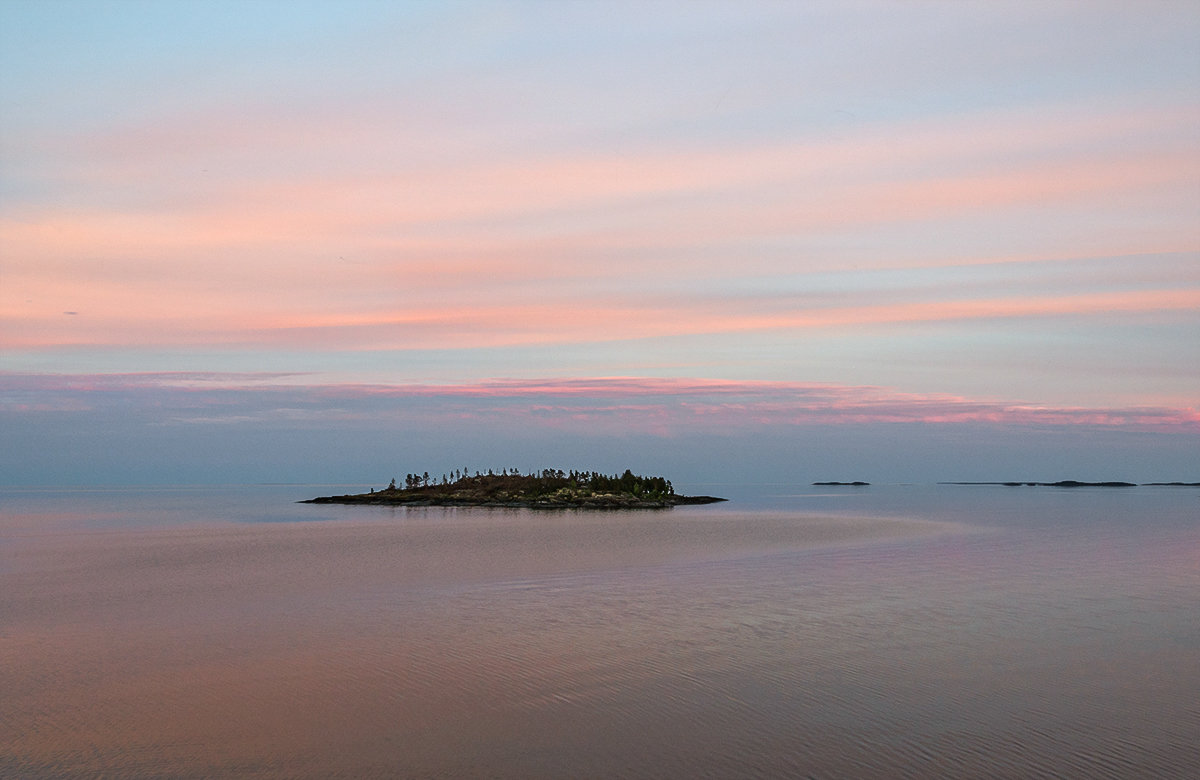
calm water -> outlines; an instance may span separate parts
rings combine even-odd
[[[736,499],[729,504],[640,513],[300,506],[294,500],[355,488],[341,485],[98,491],[11,490],[0,493],[0,777],[171,777],[656,778],[1199,777],[1200,756],[1200,490],[1187,488],[1077,489],[929,486],[850,488],[687,486]]]

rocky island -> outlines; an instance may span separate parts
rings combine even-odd
[[[476,472],[473,476],[458,470],[437,480],[427,474],[407,474],[402,488],[397,486],[395,480],[385,489],[358,494],[319,497],[300,502],[322,504],[360,504],[402,506],[471,506],[494,507],[617,509],[658,509],[676,506],[714,503],[727,500],[711,496],[685,496],[676,494],[670,481],[663,478],[635,475],[629,470],[616,477],[593,472],[567,472],[557,469],[545,469],[538,473],[522,474],[515,470],[504,469],[500,474]]]

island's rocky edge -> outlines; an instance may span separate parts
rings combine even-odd
[[[315,504],[352,504],[402,506],[491,507],[563,509],[572,508],[603,509],[657,509],[683,505],[698,505],[722,502],[728,499],[711,496],[687,496],[677,495],[669,498],[649,500],[623,495],[597,495],[577,499],[537,498],[480,499],[439,496],[428,497],[396,495],[388,491],[380,491],[373,494],[358,494],[318,497],[299,502]]]
[[[681,505],[696,505],[722,502],[728,499],[711,496],[687,496],[676,494],[670,482],[661,477],[641,477],[627,470],[621,476],[608,476],[593,472],[570,472],[548,469],[534,474],[514,473],[461,475],[456,469],[453,482],[445,475],[440,483],[425,475],[406,475],[404,488],[397,487],[394,480],[386,489],[364,493],[318,497],[298,503],[403,506],[485,507],[551,509],[663,509]]]

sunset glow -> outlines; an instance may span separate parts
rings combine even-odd
[[[268,454],[299,431],[328,442],[370,419],[419,450],[448,425],[455,447],[536,458],[541,446],[583,461],[597,436],[605,459],[644,439],[719,435],[740,445],[816,425],[855,430],[839,457],[852,463],[855,448],[904,446],[893,426],[934,426],[946,436],[913,445],[939,462],[986,472],[987,446],[974,461],[945,457],[956,426],[985,426],[1012,456],[1023,443],[1066,460],[1093,430],[1166,441],[1152,468],[1195,479],[1195,464],[1175,457],[1200,443],[1200,11],[1185,3],[1143,5],[878,3],[622,4],[39,3],[17,0],[0,7],[0,404],[9,481],[37,480],[17,445],[68,427],[122,452],[148,440],[179,454],[201,424],[235,419],[255,441],[256,479],[287,479],[294,464]],[[57,480],[109,480],[69,449],[39,461]],[[138,479],[225,478],[187,460]],[[1130,457],[1112,450],[1113,470],[1129,468]]]

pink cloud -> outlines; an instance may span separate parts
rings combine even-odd
[[[205,197],[158,197],[146,205],[79,204],[69,209],[22,207],[0,221],[0,347],[29,349],[66,345],[169,345],[310,346],[339,349],[498,346],[779,329],[840,328],[869,324],[1197,308],[1195,287],[1065,295],[1046,289],[1028,295],[956,300],[952,290],[929,302],[901,292],[888,301],[867,298],[841,307],[726,297],[727,282],[747,274],[785,278],[838,267],[851,237],[888,225],[918,226],[925,236],[918,246],[868,252],[863,267],[925,266],[998,257],[1033,261],[1111,242],[1121,251],[1194,250],[1200,240],[1200,221],[1184,219],[1131,232],[1099,224],[1033,255],[1007,250],[1002,236],[945,249],[936,236],[967,218],[1049,210],[1084,210],[1115,204],[1147,219],[1171,203],[1193,203],[1200,167],[1193,141],[1200,116],[1194,106],[1121,112],[1078,108],[988,114],[860,129],[850,136],[664,149],[648,144],[627,151],[515,148],[510,153],[431,162],[408,160],[378,167],[352,164],[335,170],[261,171],[204,183]],[[105,191],[125,191],[198,143],[202,150],[270,148],[271,144],[345,147],[351,159],[368,144],[354,122],[332,119],[280,140],[270,121],[188,116],[151,134],[133,128],[94,142],[118,160],[93,172]],[[822,244],[822,237],[839,239],[831,251],[759,252],[759,245]],[[1150,146],[1128,142],[1149,132],[1158,140]],[[174,179],[153,184],[170,193],[180,186]]]
[[[190,180],[178,198],[159,197],[140,212],[77,208],[68,213],[27,211],[4,230],[16,241],[23,233],[61,247],[161,258],[161,248],[299,246],[314,240],[374,242],[440,251],[472,251],[517,242],[527,251],[531,235],[553,242],[563,236],[554,216],[616,213],[618,225],[576,220],[569,228],[577,245],[663,245],[665,240],[692,246],[731,236],[795,227],[818,228],[1021,202],[1035,204],[1052,198],[1174,181],[1194,185],[1197,168],[1192,134],[1200,119],[1194,106],[1114,111],[1075,108],[975,115],[864,128],[849,136],[677,149],[648,144],[618,153],[606,149],[547,151],[530,146],[454,161],[392,157],[381,166],[376,155],[335,169],[263,170],[201,182],[209,196],[199,202],[190,197],[198,185]],[[93,175],[110,185],[132,186],[158,175],[163,157],[184,154],[180,139],[194,139],[206,152],[298,146],[296,154],[346,147],[339,159],[356,160],[373,146],[358,123],[316,117],[292,138],[280,138],[278,123],[215,115],[206,119],[185,115],[177,131],[162,130],[148,138],[141,127],[116,133],[91,151],[122,160]],[[1126,139],[1151,132],[1159,139],[1151,150],[1129,151]],[[395,144],[395,123],[387,123],[387,146]],[[171,191],[181,189],[175,178],[158,184]],[[80,144],[64,140],[64,155]]]
[[[831,173],[859,188],[878,180],[921,179],[930,172],[981,171],[992,174],[1035,170],[1049,153],[1078,172],[1115,162],[1146,164],[1115,149],[1093,152],[1095,144],[1118,144],[1132,135],[1186,131],[1200,123],[1195,106],[1154,107],[1138,111],[1069,107],[914,120],[861,128],[844,137],[666,148],[649,143],[619,152],[604,149],[549,151],[531,145],[509,148],[504,155],[477,152],[457,160],[429,160],[393,153],[381,166],[378,154],[363,150],[422,148],[422,134],[444,134],[448,128],[431,125],[416,133],[407,130],[422,118],[406,116],[401,124],[375,115],[368,122],[338,117],[313,117],[294,125],[269,117],[183,114],[163,120],[149,136],[143,126],[117,130],[102,139],[85,139],[82,146],[102,160],[119,160],[103,173],[114,179],[144,180],[168,158],[243,152],[247,149],[288,150],[291,155],[329,156],[331,148],[344,150],[335,169],[264,170],[251,166],[254,178],[229,177],[224,195],[231,236],[255,224],[266,234],[281,235],[276,229],[362,232],[367,226],[409,226],[451,222],[458,233],[471,224],[489,224],[515,216],[608,207],[616,203],[658,197],[724,192],[743,197],[751,190],[812,179],[827,184]],[[1184,135],[1185,145],[1174,150],[1195,170],[1190,136]],[[364,134],[364,127],[386,127],[383,138]],[[81,143],[63,140],[66,155]],[[1051,184],[1059,188],[1068,182],[1057,178]],[[299,128],[282,136],[280,127]]]
[[[739,298],[622,299],[616,296],[531,303],[505,300],[450,308],[435,302],[394,311],[341,314],[284,315],[207,308],[202,302],[173,306],[173,301],[139,297],[133,290],[101,305],[80,305],[78,316],[64,317],[58,308],[43,308],[39,315],[0,314],[0,345],[12,348],[46,347],[58,344],[109,345],[129,344],[184,345],[223,344],[229,345],[347,349],[458,348],[577,343],[607,340],[758,331],[848,328],[880,324],[1071,316],[1090,314],[1200,310],[1200,287],[1089,293],[831,305],[800,298],[747,296]]]
[[[127,395],[171,399],[160,406],[187,410],[174,420],[189,422],[245,421],[249,419],[344,421],[382,420],[411,414],[423,420],[525,420],[531,426],[565,428],[602,425],[597,430],[655,432],[665,435],[684,430],[742,430],[759,426],[906,424],[980,424],[1039,427],[1076,426],[1200,434],[1200,410],[1188,407],[1138,406],[1106,407],[1054,407],[1011,401],[965,398],[951,395],[905,393],[881,387],[789,382],[643,377],[613,377],[533,380],[501,379],[465,384],[305,384],[303,375],[269,374],[140,373],[113,375],[56,375],[0,374],[0,387],[6,390],[2,411],[19,414],[34,411],[81,411]]]

